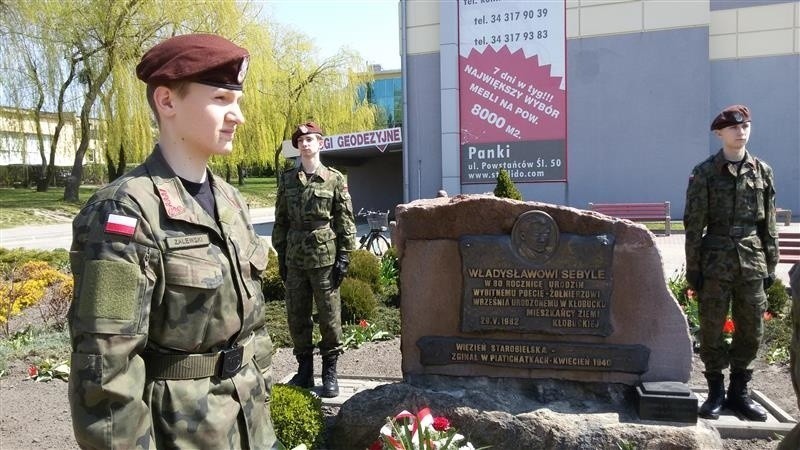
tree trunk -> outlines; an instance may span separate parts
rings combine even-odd
[[[108,148],[106,148],[105,152],[107,170],[109,182],[114,180],[119,177],[116,172],[116,167],[114,163]]]
[[[127,161],[125,151],[124,153],[124,148],[122,144],[120,144],[119,153],[118,163],[116,173],[118,178],[125,174],[126,170]]]
[[[123,146],[124,145],[120,144],[117,164],[115,165],[109,151],[107,149],[105,153],[106,155],[106,162],[108,174],[109,182],[113,181],[117,179],[122,176],[125,172],[126,164],[126,157]]]
[[[245,170],[242,164],[238,162],[237,167],[238,185],[240,186],[244,186],[245,184]]]
[[[67,89],[75,78],[76,62],[73,58],[70,62],[70,68],[68,76],[60,88],[57,105],[57,121],[50,147],[50,157],[47,169],[46,183],[55,185],[55,163],[57,146],[64,123],[64,99]]]
[[[37,146],[40,154],[41,166],[36,182],[36,188],[37,192],[46,192],[48,189],[47,171],[48,161],[45,153],[41,120],[41,112],[44,102],[44,94],[40,92],[38,101],[34,113],[34,118],[37,140]],[[41,85],[37,82],[37,87],[41,90]]]
[[[83,170],[83,160],[91,139],[90,130],[90,113],[102,86],[110,74],[111,70],[111,61],[112,57],[108,56],[96,80],[89,80],[89,88],[84,100],[81,110],[80,119],[81,140],[75,154],[75,158],[70,176],[67,179],[64,192],[64,201],[75,203],[79,203],[79,188],[82,180]]]

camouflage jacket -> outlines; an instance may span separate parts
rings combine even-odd
[[[259,277],[267,262],[266,246],[252,228],[246,204],[235,189],[216,176],[210,175],[219,221],[209,216],[185,189],[157,148],[143,164],[95,193],[74,220],[71,265],[76,284],[69,318],[72,352],[69,394],[74,432],[79,445],[84,448],[269,448],[272,434],[267,407],[270,386],[265,376],[274,350],[265,326],[265,312]],[[255,345],[255,357],[234,376],[223,379],[217,376],[194,379],[154,379],[150,376],[153,353],[189,354],[214,353],[251,337]]]
[[[356,230],[351,199],[344,176],[334,169],[319,166],[315,173],[308,179],[299,167],[286,171],[281,177],[276,200],[275,221],[272,237],[272,243],[281,259],[289,266],[305,269],[324,267],[332,265],[337,252],[349,252],[355,249],[355,238]]]
[[[753,157],[747,151],[739,173],[735,164],[728,164],[721,150],[694,168],[688,185],[684,216],[686,264],[686,271],[699,271],[707,278],[731,280],[739,276],[737,267],[741,268],[740,276],[745,280],[763,278],[774,271],[778,261],[774,181],[772,169],[765,163]]]

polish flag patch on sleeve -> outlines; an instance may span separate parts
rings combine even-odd
[[[133,235],[137,225],[138,220],[137,218],[114,214],[110,214],[107,221],[104,232],[114,234],[131,237]]]

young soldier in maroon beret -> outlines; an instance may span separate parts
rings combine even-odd
[[[82,448],[239,448],[270,449],[276,442],[269,411],[272,345],[265,324],[264,301],[259,278],[266,265],[268,249],[252,228],[247,205],[238,191],[207,169],[209,157],[230,154],[237,128],[245,122],[239,105],[249,57],[246,50],[221,37],[207,34],[174,36],[147,51],[137,68],[137,76],[147,84],[147,98],[159,125],[158,143],[144,163],[95,193],[74,221],[71,264],[76,283],[69,321],[72,350],[69,394],[74,433]]]
[[[708,397],[699,410],[699,417],[717,419],[724,406],[749,420],[764,421],[768,418],[766,411],[749,397],[747,385],[752,377],[752,367],[763,333],[763,314],[767,306],[766,290],[774,281],[778,255],[776,239],[775,193],[772,169],[763,161],[753,156],[746,147],[751,133],[751,114],[748,106],[734,105],[722,110],[711,122],[711,131],[721,140],[722,148],[694,168],[689,180],[684,216],[686,263],[686,277],[690,288],[698,292],[700,324],[700,356],[705,366],[705,375],[709,388]],[[734,327],[731,345],[725,342],[722,329],[730,309]],[[730,382],[726,396],[722,371],[730,366]]]
[[[315,301],[319,317],[319,325],[322,338],[318,348],[322,358],[322,397],[336,397],[339,393],[336,367],[339,354],[343,351],[339,287],[348,269],[350,252],[354,250],[356,229],[350,196],[344,176],[338,170],[321,165],[319,154],[324,145],[323,131],[315,122],[308,122],[297,126],[291,138],[293,146],[299,150],[301,165],[282,174],[278,188],[272,242],[278,253],[280,274],[285,284],[288,322],[298,366],[297,374],[290,380],[290,384],[310,389],[314,387],[313,367],[312,308]]]

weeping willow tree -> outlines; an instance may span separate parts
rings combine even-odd
[[[215,1],[213,10],[198,14],[196,0],[174,0],[169,2],[169,8],[163,8],[165,2],[153,2],[161,5],[162,25],[151,35],[142,40],[141,45],[128,49],[133,53],[128,57],[122,58],[113,66],[109,82],[104,87],[102,97],[101,133],[110,181],[124,174],[126,165],[143,161],[152,150],[157,134],[157,125],[148,104],[146,96],[146,86],[135,76],[135,68],[144,53],[155,44],[174,35],[200,32],[220,34],[232,40],[242,41],[244,28],[250,15],[249,4],[238,3],[234,0],[221,0]]]
[[[39,5],[34,2],[15,2],[2,5],[0,9],[0,76],[3,80],[0,96],[9,107],[7,111],[15,111],[7,117],[16,117],[19,136],[24,136],[28,124],[32,123],[42,166],[36,181],[37,191],[47,191],[54,179],[56,154],[63,128],[72,116],[65,111],[66,97],[71,90],[76,76],[77,63],[74,58],[61,58],[57,56],[68,53],[53,18],[58,5],[46,4]],[[19,140],[20,151],[26,154],[25,141]],[[49,147],[45,141],[45,122],[48,126]],[[44,118],[55,115],[55,123]],[[23,156],[23,163],[28,164],[27,156]]]
[[[250,164],[264,164],[273,169],[278,175],[282,166],[280,152],[283,140],[289,139],[294,128],[297,124],[307,120],[315,120],[329,133],[339,133],[373,128],[378,116],[376,107],[358,99],[359,85],[369,80],[368,75],[360,75],[365,64],[358,55],[342,51],[330,58],[320,58],[308,36],[274,24],[265,28],[266,34],[253,32],[249,37],[259,39],[250,49],[255,48],[259,56],[251,62],[251,70],[245,85],[244,113],[248,121],[237,134],[233,156],[235,161]]]
[[[32,0],[2,3],[0,24],[3,28],[3,63],[15,58],[14,53],[24,52],[42,59],[16,65],[15,88],[4,89],[4,99],[17,99],[21,108],[36,109],[35,104],[22,99],[38,98],[36,92],[44,91],[46,99],[42,108],[51,108],[58,113],[73,111],[79,115],[79,143],[64,194],[64,200],[78,202],[78,186],[82,181],[84,156],[91,143],[97,145],[105,158],[112,178],[121,174],[126,164],[141,162],[151,150],[156,137],[157,129],[145,98],[145,86],[135,76],[135,67],[144,52],[158,42],[173,35],[198,32],[219,34],[248,49],[251,55],[242,108],[247,122],[237,131],[233,154],[220,161],[240,168],[255,165],[280,169],[280,147],[297,123],[312,118],[321,123],[330,134],[372,128],[376,119],[376,108],[358,100],[359,78],[358,74],[365,65],[357,55],[343,52],[329,58],[320,58],[308,37],[268,22],[255,10],[259,3],[234,0],[215,0],[212,8],[198,8],[197,0],[72,0],[65,2]],[[14,42],[5,30],[25,30],[14,34]],[[38,45],[38,50],[26,50],[25,45]],[[53,152],[57,144],[57,135],[51,144]]]
[[[143,86],[130,68],[123,65],[117,65],[112,70],[111,81],[102,96],[103,116],[101,132],[104,139],[104,154],[110,182],[125,173],[127,162],[141,162],[151,150],[153,145],[155,130]]]

